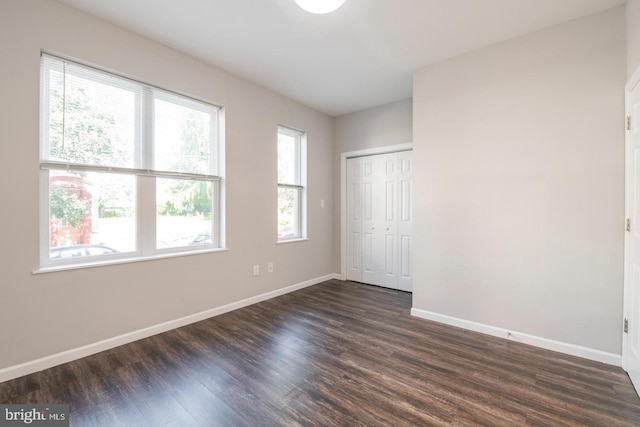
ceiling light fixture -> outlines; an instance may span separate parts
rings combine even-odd
[[[332,12],[339,8],[346,0],[294,0],[302,9],[315,14],[324,14]]]

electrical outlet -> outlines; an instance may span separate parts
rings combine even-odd
[[[320,206],[321,208],[325,208],[325,201],[323,198],[320,202]]]
[[[268,263],[268,267],[267,265],[268,271],[269,273],[273,273],[274,269],[274,265],[273,262]]]
[[[254,265],[253,268],[253,275],[255,276],[259,276],[260,272],[260,270],[259,265]]]

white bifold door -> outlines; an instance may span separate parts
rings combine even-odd
[[[347,159],[347,280],[376,285],[410,292],[412,288],[412,151],[375,155]]]
[[[636,390],[640,395],[640,76],[634,79],[634,84],[628,84],[626,95],[627,107],[626,170],[626,209],[625,268],[625,317],[623,325],[623,367],[628,373]]]

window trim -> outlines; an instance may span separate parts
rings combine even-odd
[[[222,248],[213,248],[197,250],[185,252],[162,253],[151,255],[122,258],[105,258],[105,256],[92,256],[88,262],[69,264],[61,264],[42,266],[32,271],[33,275],[80,269],[125,264],[144,262],[180,257],[230,251],[228,248],[220,247]]]
[[[277,238],[277,243],[290,243],[308,240],[307,227],[307,133],[292,127],[283,125],[278,125],[276,142],[281,134],[294,137],[296,141],[296,177],[299,184],[281,183],[277,181],[277,188],[294,189],[298,190],[298,197],[299,201],[298,212],[298,220],[299,228],[294,236],[281,237],[276,234]],[[279,171],[279,166],[276,161],[276,170]]]
[[[189,255],[225,251],[225,227],[224,196],[225,192],[224,167],[224,108],[214,103],[126,77],[108,70],[92,66],[42,51],[40,63],[40,100],[39,177],[39,251],[40,266],[33,273],[37,273],[143,261]],[[87,77],[100,83],[129,90],[136,93],[134,153],[134,167],[116,167],[47,160],[49,147],[49,120],[50,68],[43,67],[43,58],[48,58],[99,74],[97,78]],[[51,192],[49,177],[52,170],[121,174],[135,176],[136,206],[135,233],[136,251],[115,254],[59,259],[50,259],[50,211],[49,200]],[[153,138],[153,107],[155,99],[160,99],[203,112],[211,115],[211,135],[210,170],[218,175],[158,170],[154,168],[153,157],[142,157],[151,155],[155,142]],[[158,248],[156,240],[156,178],[200,180],[212,183],[212,213],[211,218],[212,244]]]

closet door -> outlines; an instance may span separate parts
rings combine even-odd
[[[376,155],[358,158],[348,159],[347,166],[347,279],[364,283],[378,285],[382,284],[380,279],[383,269],[381,260],[382,250],[381,245],[383,241],[380,211],[382,200],[380,189],[380,160]]]
[[[398,289],[410,292],[412,291],[412,248],[413,244],[412,239],[412,175],[412,151],[398,153],[398,220],[397,224],[398,236]]]
[[[377,207],[377,215],[381,220],[379,234],[379,242],[378,261],[380,274],[379,285],[395,289],[397,288],[398,276],[398,168],[398,153],[392,153],[379,156],[377,156],[380,166],[377,189],[380,196],[379,204]]]
[[[382,270],[381,261],[381,222],[380,207],[381,203],[380,180],[380,161],[378,156],[369,156],[361,158],[362,166],[362,282],[369,284],[380,285],[380,278]]]
[[[363,211],[362,204],[363,195],[362,172],[362,158],[347,159],[346,195],[347,199],[347,234],[346,238],[347,248],[347,265],[346,278],[353,281],[362,282],[362,227],[363,229],[362,216]]]
[[[412,224],[411,211],[411,152],[402,152],[347,159],[347,280],[351,280],[396,289],[411,291],[412,274],[411,261],[411,228]]]

